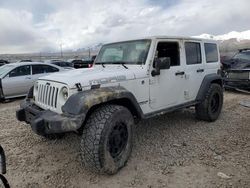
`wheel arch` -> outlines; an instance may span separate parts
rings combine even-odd
[[[102,105],[109,104],[115,104],[123,106],[129,109],[133,116],[139,119],[143,118],[143,113],[134,95],[130,92],[124,88],[120,86],[117,86],[113,87],[106,87],[79,92],[71,96],[70,97],[62,108],[62,110],[65,114],[65,112],[69,114],[76,115],[84,114],[85,116],[85,121],[93,111]]]
[[[211,84],[215,83],[221,86],[222,87],[223,87],[223,83],[222,78],[221,76],[215,73],[211,74],[209,74],[205,76],[202,82],[196,98],[196,101],[200,101],[204,100],[205,96],[206,96],[206,92],[207,92]]]

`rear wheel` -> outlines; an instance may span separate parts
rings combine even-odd
[[[223,91],[222,87],[218,84],[211,84],[207,92],[205,99],[195,107],[196,111],[196,117],[199,119],[207,121],[215,121],[219,116],[222,108],[223,102]]]
[[[82,159],[84,166],[91,170],[101,173],[114,174],[121,168],[125,165],[130,155],[132,149],[133,137],[133,130],[134,120],[132,115],[128,109],[122,106],[116,105],[106,105],[99,108],[92,113],[89,118],[84,128],[81,143],[81,153]]]

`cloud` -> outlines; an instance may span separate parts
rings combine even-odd
[[[7,9],[4,9],[0,8],[0,52],[3,53],[8,53],[31,52],[37,52],[47,50],[49,50],[53,48],[54,44],[48,41],[47,42],[46,36],[44,36],[38,31],[40,30],[35,29],[32,24],[33,16],[30,12],[24,11],[23,10],[19,11],[13,12]]]
[[[92,45],[101,42],[107,42],[147,36],[152,35],[198,35],[202,33],[223,34],[235,30],[241,31],[249,29],[250,13],[248,9],[250,5],[249,0],[243,0],[233,1],[223,0],[219,1],[215,0],[187,0],[169,1],[159,0],[155,1],[151,0],[119,0],[115,1],[101,0],[71,0],[38,1],[24,0],[27,6],[19,5],[19,1],[15,0],[11,0],[11,5],[5,3],[0,10],[0,34],[1,52],[30,52],[57,49],[61,43],[64,49],[75,49]]]

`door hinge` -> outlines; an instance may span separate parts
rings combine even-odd
[[[156,80],[155,82],[155,79],[150,79],[149,81],[149,85],[151,85],[155,84]]]
[[[184,93],[184,97],[185,99],[189,99],[189,91],[185,90]]]

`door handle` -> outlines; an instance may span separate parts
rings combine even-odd
[[[180,75],[184,75],[186,73],[183,71],[181,72],[179,71],[175,73],[176,76]]]
[[[31,79],[31,77],[27,77],[24,79]]]
[[[204,72],[204,69],[199,69],[198,68],[197,73]]]

